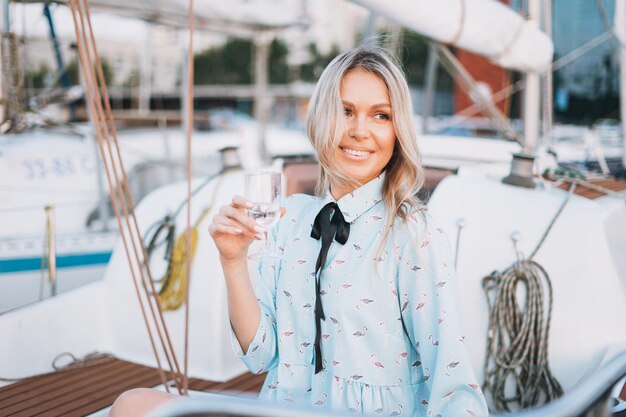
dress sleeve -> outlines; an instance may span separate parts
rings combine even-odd
[[[258,374],[265,372],[275,367],[278,362],[276,319],[276,305],[275,301],[277,270],[279,261],[268,256],[262,256],[259,260],[253,279],[255,292],[261,311],[261,318],[259,326],[255,335],[245,355],[231,327],[231,343],[235,354],[240,358],[251,372]],[[269,245],[275,245],[276,227],[270,234]]]
[[[408,223],[412,238],[406,244],[402,252],[398,268],[398,281],[399,297],[408,301],[401,314],[408,336],[419,355],[419,360],[416,366],[422,377],[421,396],[419,407],[425,407],[427,415],[458,416],[488,416],[486,403],[473,371],[462,333],[457,308],[459,301],[453,259],[448,241],[442,230],[435,225],[432,219],[427,216],[414,216]]]

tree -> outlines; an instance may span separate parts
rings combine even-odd
[[[223,46],[209,49],[194,55],[194,81],[196,85],[219,84],[252,84],[252,56],[254,45],[250,40],[234,39],[229,39]],[[268,69],[269,83],[286,83],[288,79],[288,68],[287,64],[288,46],[280,40],[274,39],[270,45]]]
[[[408,30],[403,30],[401,37],[403,40],[403,45],[399,59],[405,72],[409,85],[424,86],[425,80],[425,71],[429,48],[425,39],[416,33]],[[440,64],[437,68],[437,90],[451,91],[454,87],[454,80]]]
[[[31,88],[38,89],[47,87],[51,87],[50,83],[51,83],[53,75],[51,71],[46,64],[41,64],[34,70],[26,70],[25,75],[26,85]]]
[[[79,67],[76,58],[74,58],[66,65],[66,70],[70,84],[75,85],[80,84],[79,71]],[[113,85],[114,79],[114,73],[112,68],[110,64],[106,58],[100,56],[100,60],[102,67],[103,75],[107,86]],[[97,77],[97,71],[96,74]]]
[[[289,80],[289,69],[287,63],[287,58],[289,51],[288,47],[282,40],[274,39],[270,45],[269,60],[269,82],[272,84],[286,84]]]
[[[251,62],[252,44],[249,40],[229,39],[223,46],[209,49],[194,55],[194,84],[198,85],[217,84],[249,84],[251,81]]]
[[[324,69],[340,52],[338,47],[334,45],[329,53],[324,55],[319,52],[315,44],[311,43],[308,48],[311,59],[306,63],[302,64],[300,68],[300,76],[303,81],[316,82]]]

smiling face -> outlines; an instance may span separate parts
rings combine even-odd
[[[338,148],[334,151],[334,158],[346,175],[363,185],[378,176],[387,165],[392,156],[396,139],[396,133],[392,119],[393,115],[388,90],[384,82],[376,74],[357,68],[349,71],[343,77],[340,89],[340,95],[344,108],[345,130]],[[352,190],[332,186],[332,193],[335,198],[339,198]]]

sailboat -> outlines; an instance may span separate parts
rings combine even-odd
[[[564,401],[558,409],[536,410],[536,415],[576,415],[564,405],[591,407],[600,400],[626,370],[623,353],[626,268],[623,255],[626,249],[626,211],[623,194],[607,194],[595,199],[570,194],[549,180],[530,179],[539,183],[531,188],[523,188],[501,183],[509,173],[511,162],[495,159],[485,163],[462,163],[434,185],[428,206],[434,217],[439,220],[454,243],[460,286],[463,299],[461,306],[468,334],[467,343],[478,375],[482,375],[489,307],[482,289],[482,279],[529,257],[543,240],[535,258],[549,274],[553,290],[553,311],[548,354],[551,368],[566,392],[588,401]],[[103,280],[28,308],[0,316],[0,335],[12,343],[0,345],[0,370],[14,376],[34,374],[48,370],[50,362],[59,352],[70,351],[79,358],[94,351],[109,352],[117,357],[149,366],[155,366],[155,358],[148,342],[145,326],[129,293],[132,289],[124,253],[119,244],[110,261]],[[191,271],[190,329],[192,344],[189,373],[196,377],[212,380],[229,380],[243,373],[243,366],[231,355],[223,279],[217,264],[217,253],[210,240],[204,223],[199,223],[196,255]],[[191,201],[191,217],[195,219],[230,200],[234,190],[243,189],[243,172],[233,168],[201,187]],[[136,209],[141,230],[149,229],[185,200],[185,184],[175,184],[152,192]],[[183,351],[183,311],[176,310],[164,314],[174,342],[174,351]],[[249,404],[243,401],[239,410],[227,398],[211,403],[249,416]],[[211,406],[193,402],[179,406],[184,410],[209,411]],[[292,189],[302,189],[303,181],[287,174],[285,179]],[[289,161],[280,158],[273,161],[273,168],[289,172]],[[475,1],[461,3],[500,8],[496,1]],[[280,415],[278,411],[255,406],[257,415]],[[409,26],[407,9],[398,8],[401,23]],[[471,14],[468,9],[464,26],[472,27]],[[184,229],[184,218],[175,218],[178,230]],[[358,1],[376,11],[377,2]],[[531,32],[528,39],[542,39],[541,33]],[[161,276],[166,266],[154,264],[155,269]],[[177,415],[178,410],[170,408],[165,415]],[[592,391],[588,382],[600,381]],[[541,60],[527,65],[542,67]],[[382,13],[394,9],[386,6]]]
[[[72,289],[101,278],[118,235],[107,193],[102,165],[99,161],[95,130],[87,123],[62,123],[40,121],[21,131],[6,132],[0,136],[0,263],[0,293],[12,296],[0,298],[0,313],[8,311]],[[183,129],[173,127],[139,128],[120,131],[120,143],[134,197],[138,201],[155,187],[183,179],[185,147]],[[248,3],[227,13],[224,7],[210,3],[199,7],[195,14],[196,24],[203,30],[210,30],[250,37],[257,30],[277,30],[299,22],[299,10],[291,5],[276,5],[281,11]],[[258,122],[238,118],[236,123],[210,130],[195,131],[194,163],[196,176],[212,175],[221,169],[220,149],[238,146],[250,136],[257,134]],[[162,2],[146,5],[124,5],[120,2],[91,2],[92,10],[113,12],[121,16],[147,20],[172,27],[184,27],[187,23],[184,2]],[[53,272],[47,266],[51,251],[56,262]],[[273,127],[269,133],[280,137],[287,133]],[[54,236],[48,236],[51,223],[54,227]]]

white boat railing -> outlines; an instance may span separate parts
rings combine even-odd
[[[600,368],[562,397],[544,406],[529,410],[506,414],[507,417],[576,417],[587,416],[602,417],[611,415],[609,404],[611,390],[616,383],[626,376],[626,351],[623,351]],[[224,416],[257,417],[307,417],[340,416],[344,414],[330,411],[323,412],[309,408],[286,407],[266,402],[245,398],[222,395],[210,395],[205,398],[199,397],[169,403],[151,413],[148,417],[211,417]],[[498,417],[493,413],[490,417]]]

